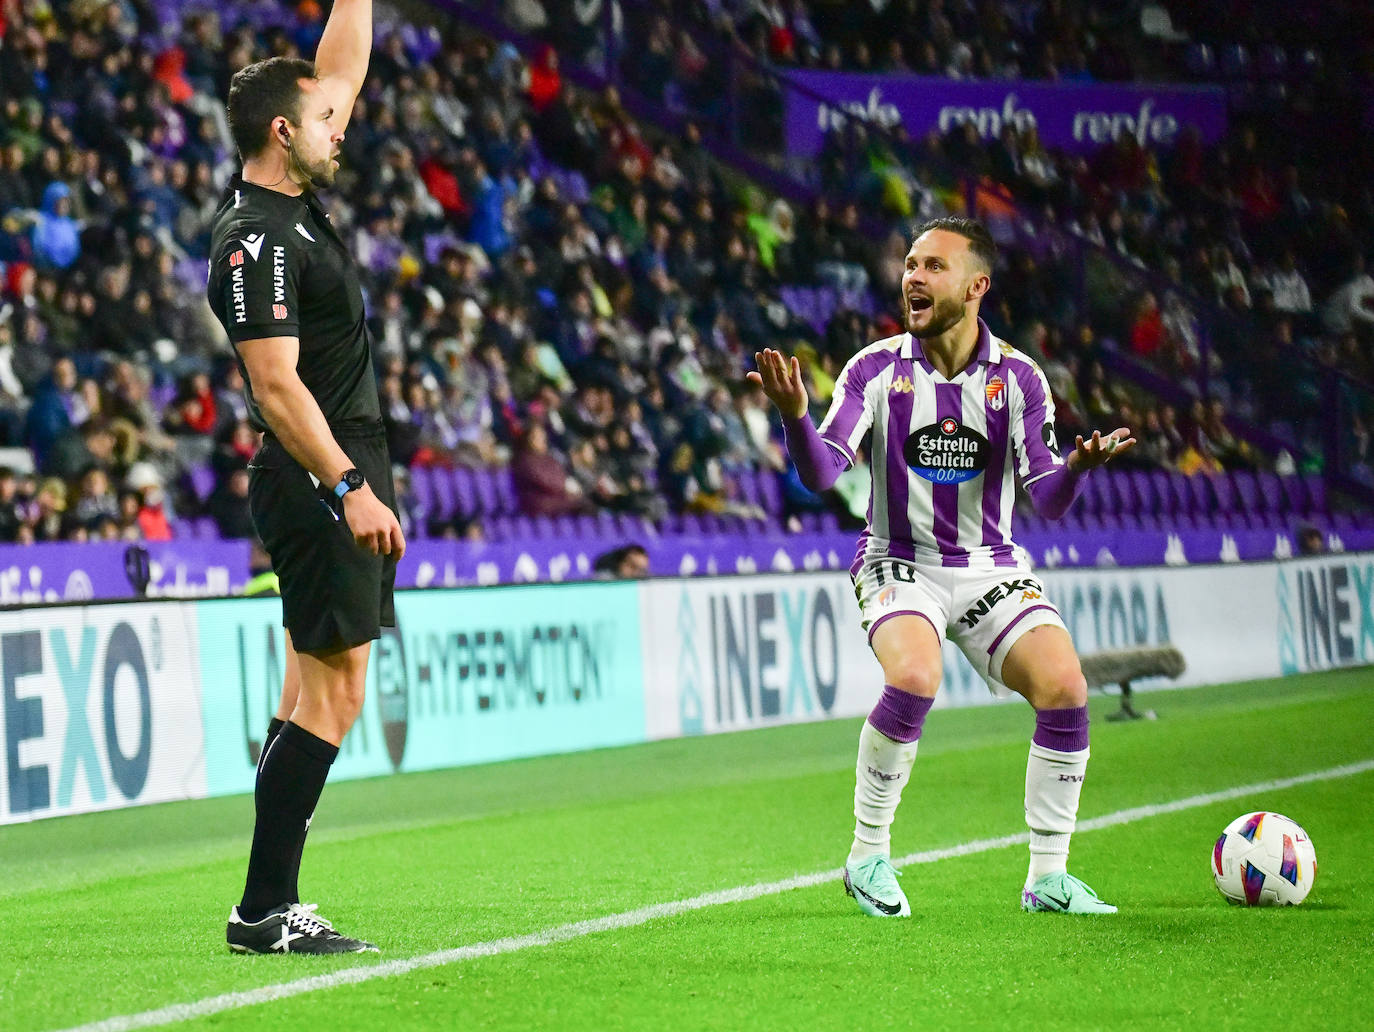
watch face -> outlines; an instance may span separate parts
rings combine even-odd
[[[359,489],[365,484],[365,478],[357,469],[352,469],[345,472],[343,479],[350,491],[354,491]]]

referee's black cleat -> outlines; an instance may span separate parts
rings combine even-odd
[[[297,903],[276,908],[259,921],[251,923],[243,921],[236,906],[231,909],[226,935],[230,951],[238,953],[269,954],[335,954],[369,952],[380,952],[376,945],[362,940],[346,937],[335,931],[331,923],[316,913],[317,905]]]

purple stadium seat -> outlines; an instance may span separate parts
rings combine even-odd
[[[459,467],[448,471],[436,470],[436,477],[446,477],[452,486],[455,512],[464,515],[470,515],[483,511],[479,508],[473,478],[473,471]]]
[[[433,494],[434,506],[432,513],[435,518],[442,520],[447,520],[453,516],[457,508],[452,481],[445,470],[434,468],[428,471]]]
[[[1287,493],[1284,489],[1281,478],[1275,473],[1267,471],[1256,472],[1256,481],[1258,489],[1259,500],[1263,511],[1267,513],[1285,514],[1290,511],[1290,501]]]
[[[1329,513],[1325,482],[1320,474],[1303,474],[1302,479],[1307,492],[1308,504],[1308,512],[1324,514]]]
[[[757,480],[759,491],[765,511],[772,515],[779,515],[783,509],[781,487],[776,473],[771,470],[763,469],[758,472]]]
[[[417,466],[408,469],[412,492],[418,505],[427,513],[432,512],[435,504],[434,491],[430,470],[426,467]]]
[[[493,470],[482,469],[471,470],[471,479],[473,486],[475,507],[484,514],[493,514],[501,511],[502,507],[496,484],[496,476]]]
[[[616,536],[616,519],[615,514],[601,509],[595,516],[595,532],[597,536],[608,538]]]
[[[211,540],[219,538],[219,529],[213,517],[202,516],[193,521],[194,529],[194,537],[205,540]]]
[[[1256,69],[1260,76],[1267,78],[1279,78],[1285,75],[1288,69],[1288,54],[1282,46],[1272,44],[1261,47],[1256,60]]]
[[[818,530],[823,533],[831,533],[839,530],[839,520],[837,514],[827,511],[820,514]]]
[[[1230,478],[1236,489],[1239,501],[1238,507],[1241,511],[1249,513],[1260,513],[1264,510],[1259,494],[1259,486],[1253,471],[1236,469],[1231,471]]]
[[[758,475],[754,469],[746,469],[739,472],[735,479],[737,486],[740,500],[745,504],[763,507],[762,496],[758,484]]]
[[[555,535],[556,531],[554,520],[548,516],[540,515],[533,517],[533,535],[538,538],[542,539],[546,539]]]
[[[1192,499],[1192,511],[1200,516],[1209,517],[1215,514],[1219,507],[1210,477],[1200,474],[1184,477]]]
[[[552,535],[564,541],[572,539],[577,534],[577,526],[576,517],[569,515],[552,517]]]
[[[1117,496],[1113,475],[1103,470],[1101,477],[1088,477],[1088,482],[1098,481],[1098,511],[1104,515],[1121,515],[1121,501]]]
[[[1306,514],[1309,510],[1310,502],[1305,484],[1302,478],[1296,475],[1287,475],[1279,478],[1281,487],[1285,498],[1286,507],[1284,511],[1296,515]]]
[[[1241,78],[1250,74],[1252,70],[1252,63],[1248,49],[1243,44],[1227,44],[1220,51],[1220,66],[1223,74],[1228,78]]]
[[[1109,483],[1115,500],[1116,511],[1121,514],[1139,515],[1141,508],[1140,500],[1136,490],[1136,481],[1130,473],[1118,471],[1108,475]]]
[[[1094,475],[1085,478],[1075,507],[1080,515],[1096,517],[1103,512],[1102,477]]]
[[[518,498],[516,492],[513,476],[509,466],[495,471],[493,477],[499,502],[499,511],[506,514],[514,514],[519,511]]]
[[[1185,53],[1185,63],[1190,73],[1196,77],[1205,79],[1216,73],[1216,57],[1211,47],[1206,43],[1194,42],[1189,45]]]
[[[1132,486],[1131,490],[1134,496],[1136,510],[1143,516],[1153,516],[1158,517],[1160,510],[1158,495],[1150,473],[1146,471],[1133,471],[1128,474]]]
[[[512,517],[511,528],[512,538],[516,540],[530,540],[536,535],[535,518],[527,515],[520,514]]]
[[[1161,470],[1155,470],[1147,474],[1153,486],[1157,509],[1161,516],[1170,517],[1176,514],[1179,510],[1179,502],[1171,476],[1168,472]]]
[[[1222,514],[1229,514],[1241,511],[1239,500],[1234,483],[1231,479],[1223,475],[1207,475],[1216,503],[1218,512]]]
[[[193,465],[188,472],[192,488],[198,500],[204,502],[214,490],[215,484],[215,476],[213,471],[209,466],[201,465]]]
[[[512,540],[515,536],[515,528],[517,517],[505,515],[498,515],[484,519],[484,529],[489,540],[498,541],[505,541]]]

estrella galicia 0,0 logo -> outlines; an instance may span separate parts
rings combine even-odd
[[[918,475],[935,483],[960,483],[974,478],[986,470],[989,454],[989,443],[983,435],[961,424],[953,417],[947,417],[938,423],[922,427],[911,434],[905,442],[903,453],[908,466]]]

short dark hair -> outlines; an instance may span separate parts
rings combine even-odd
[[[954,233],[964,237],[969,243],[969,250],[991,275],[997,260],[998,252],[996,243],[986,226],[976,219],[959,216],[947,216],[929,220],[919,226],[913,236],[913,240],[931,230],[940,230]]]
[[[229,128],[242,161],[259,154],[268,143],[272,118],[283,115],[295,124],[299,124],[301,95],[299,80],[315,78],[315,69],[312,62],[297,58],[275,57],[246,66],[235,73],[231,81],[227,109]]]

